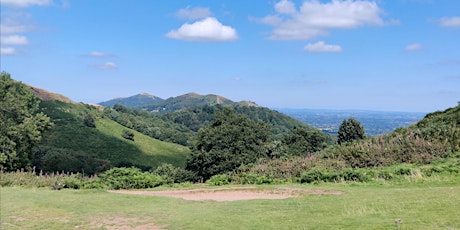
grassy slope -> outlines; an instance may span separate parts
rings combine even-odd
[[[70,149],[79,152],[91,154],[99,158],[110,160],[113,166],[122,165],[134,165],[143,168],[149,168],[159,166],[163,161],[178,166],[184,166],[185,158],[189,152],[189,148],[174,144],[160,141],[144,135],[133,130],[135,142],[122,138],[121,133],[126,128],[111,120],[104,118],[97,119],[96,124],[96,128],[90,128],[83,125],[82,115],[89,112],[94,113],[98,112],[87,105],[76,105],[59,102],[47,102],[42,104],[43,112],[50,116],[55,124],[51,131],[46,133],[41,145],[56,148]]]
[[[444,182],[442,178],[424,183],[412,183],[403,185],[335,184],[309,185],[303,188],[344,191],[344,195],[308,195],[303,197],[280,200],[259,200],[228,202],[198,201],[186,201],[182,199],[147,196],[112,194],[104,191],[84,190],[69,190],[53,191],[46,189],[3,188],[1,192],[2,202],[1,227],[7,229],[99,229],[103,228],[116,229],[123,229],[154,225],[169,229],[396,229],[395,218],[403,221],[402,229],[460,229],[460,220],[458,216],[458,208],[460,204],[460,187],[457,176],[457,183],[453,183],[451,178],[444,178],[452,182]]]

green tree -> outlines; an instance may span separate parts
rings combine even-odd
[[[95,128],[96,126],[95,120],[96,120],[95,116],[93,114],[89,113],[88,113],[84,115],[83,122],[84,125],[91,128]]]
[[[2,72],[0,75],[0,168],[9,171],[31,167],[34,157],[32,149],[35,145],[39,143],[42,137],[42,133],[51,126],[50,118],[42,113],[37,113],[39,106],[39,100],[33,94],[30,88],[23,84],[12,79],[8,73]]]
[[[134,141],[134,133],[132,131],[125,129],[122,132],[122,137],[128,140]]]
[[[313,153],[322,149],[327,146],[327,136],[319,130],[308,130],[301,128],[295,128],[291,134],[284,137],[282,143],[286,146],[288,155],[305,156],[310,153]]]
[[[192,151],[186,161],[186,169],[197,173],[198,176],[207,179],[214,175],[228,172],[234,170],[242,165],[255,162],[257,159],[266,157],[266,147],[270,134],[270,128],[266,123],[253,121],[247,117],[242,115],[237,115],[230,107],[218,112],[213,122],[208,126],[199,130],[196,141],[192,147]]]
[[[359,121],[351,117],[352,118],[346,119],[348,120],[343,120],[339,128],[338,133],[338,143],[340,144],[353,141],[353,140],[357,140],[365,138],[365,132],[363,127]]]

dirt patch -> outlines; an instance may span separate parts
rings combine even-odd
[[[109,230],[155,230],[166,229],[163,227],[157,226],[153,223],[151,221],[137,218],[128,218],[120,216],[114,216],[110,217],[101,217],[93,221],[88,225],[75,226],[75,229],[79,230],[80,229],[98,229],[103,228]]]
[[[187,200],[200,201],[204,200],[223,201],[254,200],[252,199],[284,199],[292,197],[297,197],[307,195],[325,195],[323,194],[339,195],[343,193],[340,191],[330,191],[315,189],[317,190],[301,188],[280,187],[265,189],[249,186],[243,187],[235,187],[213,188],[183,189],[158,191],[134,190],[122,190],[110,191],[110,192],[122,194],[142,195],[155,196],[162,196],[180,198]]]

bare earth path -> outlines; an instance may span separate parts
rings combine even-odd
[[[249,200],[258,199],[284,199],[292,197],[296,197],[306,195],[321,195],[326,194],[339,195],[343,193],[340,191],[328,191],[316,189],[297,188],[287,187],[278,187],[267,189],[263,189],[253,186],[237,186],[233,187],[211,188],[181,189],[157,191],[137,190],[120,190],[110,191],[110,192],[122,194],[142,195],[153,196],[161,196],[181,198],[186,200],[201,201],[199,200],[227,201]]]

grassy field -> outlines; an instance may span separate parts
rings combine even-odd
[[[407,183],[391,184],[341,184],[295,185],[303,188],[342,191],[343,195],[308,195],[280,200],[255,200],[226,202],[204,201],[188,201],[176,198],[116,194],[98,190],[65,190],[55,191],[47,189],[1,188],[1,229],[8,229],[447,229],[460,229],[460,186],[457,179],[434,178],[430,181],[411,182]],[[277,186],[271,185],[262,187],[269,190]],[[394,221],[400,219],[397,225]]]

